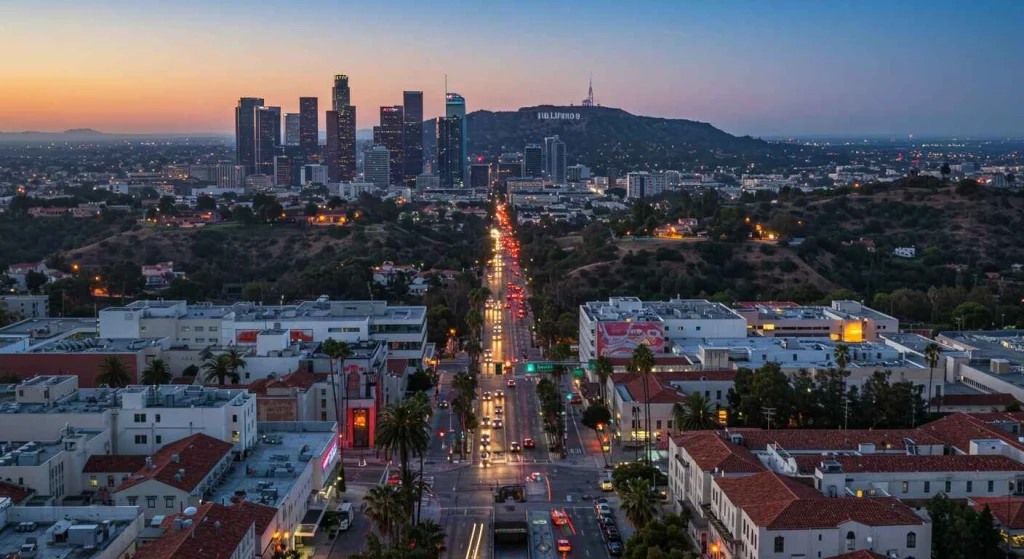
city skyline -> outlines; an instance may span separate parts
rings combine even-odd
[[[698,6],[656,1],[629,4],[599,1],[474,10],[468,2],[451,0],[436,8],[415,4],[376,6],[308,0],[245,5],[229,0],[211,6],[191,1],[144,7],[122,0],[106,0],[87,7],[68,2],[8,5],[0,30],[11,43],[34,46],[5,61],[5,80],[0,85],[0,131],[86,129],[126,133],[232,133],[232,109],[239,97],[258,96],[285,112],[297,112],[299,96],[317,96],[329,108],[331,76],[344,73],[352,78],[352,105],[365,107],[356,126],[363,131],[377,125],[378,107],[402,103],[403,90],[423,90],[425,119],[444,114],[444,81],[469,100],[468,110],[511,110],[541,104],[567,105],[583,101],[592,72],[597,103],[638,114],[709,122],[731,133],[758,135],[1011,135],[1024,128],[1024,109],[1013,101],[1021,85],[1019,52],[1024,50],[1024,39],[1012,32],[1012,22],[1024,19],[1024,6],[998,0],[987,10],[966,10],[953,1],[861,2],[855,6],[819,5],[795,1]],[[374,46],[373,33],[388,25],[403,39],[384,52]],[[445,25],[467,30],[461,41],[447,41],[431,32]],[[395,8],[405,14],[401,22],[392,18]],[[164,25],[169,20],[190,25]]]

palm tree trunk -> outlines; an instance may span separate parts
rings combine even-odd
[[[929,412],[931,412],[933,405],[932,406],[933,390],[933,375],[934,367],[930,366],[929,371],[929,376],[928,395],[926,400],[928,407]]]
[[[646,461],[650,464],[650,440],[651,436],[650,421],[650,409],[649,380],[648,375],[644,375],[643,380],[645,403],[645,437],[644,441],[645,457]]]
[[[347,382],[344,375],[340,375],[340,383],[346,383],[342,388],[342,398],[341,400],[342,408],[338,414],[339,432],[342,433],[341,437],[342,441],[339,447],[339,460],[342,464],[342,471],[344,472],[345,447],[348,442],[345,420],[347,415],[347,405],[346,401],[347,391]],[[341,359],[339,363],[339,369],[343,373],[345,360]],[[337,399],[334,404],[337,405]],[[334,386],[332,382],[332,387]]]
[[[342,433],[340,425],[340,419],[336,386],[337,379],[335,374],[334,359],[329,360],[331,371],[329,378],[331,379],[332,402],[336,413],[336,420],[339,426],[338,430],[339,434]],[[343,443],[339,447],[339,453],[343,452]]]
[[[417,504],[416,520],[416,524],[419,524],[421,521],[422,497],[422,492],[420,492]],[[423,484],[424,457],[422,451],[419,456],[420,460],[420,483]]]

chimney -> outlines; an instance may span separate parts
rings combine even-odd
[[[214,523],[215,532],[218,534],[220,533],[221,526],[221,522],[219,520]]]
[[[154,469],[154,464],[151,456],[147,456],[145,459],[145,464],[147,469]]]
[[[171,458],[172,458],[172,462],[177,463],[181,462],[180,461],[180,455],[178,454],[173,454]]]

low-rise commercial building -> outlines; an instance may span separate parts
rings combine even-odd
[[[119,559],[132,556],[136,552],[138,539],[144,527],[144,519],[137,507],[89,507],[19,506],[8,499],[0,498],[0,556],[42,559]]]
[[[899,333],[899,320],[872,309],[856,301],[846,300],[832,301],[831,306],[802,306],[791,303],[765,302],[742,302],[737,304],[736,312],[745,318],[751,332],[768,337],[825,337],[837,342],[856,343],[867,341],[878,341],[880,334]]]

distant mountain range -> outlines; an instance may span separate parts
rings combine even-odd
[[[621,171],[646,167],[666,169],[702,164],[727,163],[725,159],[744,160],[780,154],[780,146],[754,138],[733,136],[707,123],[681,119],[669,119],[634,115],[618,108],[542,105],[522,108],[517,111],[476,111],[468,115],[469,147],[470,155],[483,156],[489,160],[504,152],[522,152],[527,143],[543,144],[545,137],[558,135],[566,144],[568,164],[581,163],[603,172],[606,166],[615,166]],[[425,123],[425,136],[435,135],[435,121]]]

